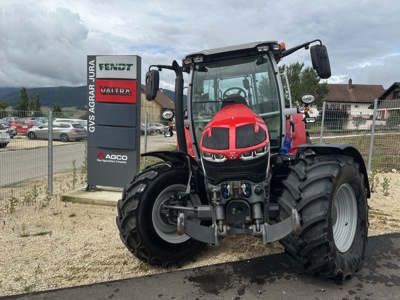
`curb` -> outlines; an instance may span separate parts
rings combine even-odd
[[[60,196],[61,201],[66,202],[76,203],[97,205],[108,206],[116,206],[119,199],[121,199],[122,193],[122,188],[102,187],[98,187],[93,191],[88,191],[84,188],[64,194]]]

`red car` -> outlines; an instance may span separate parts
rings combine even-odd
[[[16,128],[17,134],[23,134],[25,135],[30,128],[36,125],[37,125],[38,121],[30,118],[21,118],[14,120],[11,124],[11,126],[13,126]]]

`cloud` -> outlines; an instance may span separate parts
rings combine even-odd
[[[7,73],[1,76],[2,86],[7,84],[11,86],[40,84],[51,85],[67,83],[74,84],[81,82],[83,70],[76,69],[77,63],[84,63],[83,43],[87,38],[88,32],[77,14],[63,8],[58,8],[53,11],[47,11],[36,5],[25,5],[17,3],[6,6],[1,11],[0,20],[0,56],[3,67],[7,68]]]
[[[320,39],[327,45],[332,67],[332,77],[329,82],[346,82],[351,77],[354,83],[381,84],[387,87],[399,79],[395,65],[398,61],[399,46],[396,41],[398,24],[396,12],[400,7],[400,1],[381,0],[378,6],[375,0],[324,1],[312,0],[283,0],[276,2],[261,0],[230,0],[228,6],[224,1],[136,0],[7,0],[2,5],[0,12],[0,86],[49,86],[86,84],[86,55],[130,54],[142,56],[142,77],[150,64],[171,64],[173,60],[180,61],[184,54],[204,49],[262,40],[274,40],[285,41],[288,48],[315,39]],[[300,50],[280,62],[286,64],[299,61],[311,66],[309,51]],[[162,87],[169,88],[174,84],[174,72],[163,71],[161,78]]]

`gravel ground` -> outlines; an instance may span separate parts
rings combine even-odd
[[[59,195],[68,191],[74,186],[71,173],[56,175],[54,186],[54,197],[45,196],[46,179],[35,180],[35,188],[20,199],[13,198],[11,194],[0,206],[0,264],[1,268],[0,289],[0,296],[10,295],[122,279],[170,271],[176,268],[164,269],[142,263],[129,253],[119,238],[117,228],[115,224],[116,208],[90,205],[61,202]],[[369,202],[370,209],[369,214],[370,226],[369,235],[378,235],[400,231],[400,204],[398,200],[400,193],[400,173],[378,174],[379,183]],[[230,237],[223,240],[220,246],[208,246],[205,251],[198,256],[196,261],[186,264],[181,268],[190,268],[272,254],[284,251],[278,242],[265,247],[258,238],[248,237]],[[389,195],[383,195],[382,182],[389,182]],[[78,174],[77,184],[83,187],[85,180],[82,174]]]

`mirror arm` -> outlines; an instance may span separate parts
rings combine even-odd
[[[150,72],[151,68],[156,68],[159,70],[157,71],[162,71],[162,69],[164,69],[175,70],[175,66],[173,64],[172,66],[168,65],[151,65],[149,66],[149,70]]]
[[[175,59],[171,65],[149,65],[149,72],[153,68],[157,68],[159,72],[163,69],[168,69],[174,71],[176,75],[175,84],[175,115],[176,127],[177,139],[179,150],[184,151],[182,152],[187,152],[187,147],[185,134],[184,129],[184,120],[183,113],[184,109],[183,104],[183,86],[184,82],[183,77],[183,68],[178,64]]]
[[[311,41],[294,47],[284,51],[281,53],[280,58],[282,58],[295,52],[302,48],[308,49],[310,44],[315,42],[319,42],[321,46],[322,45],[322,41],[318,39]]]

